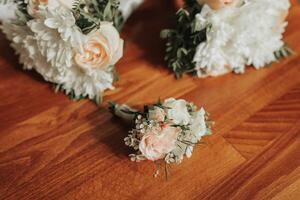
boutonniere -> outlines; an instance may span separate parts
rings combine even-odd
[[[124,19],[122,12],[126,12],[126,18],[132,11],[132,3],[137,0],[123,0],[122,9],[119,9],[119,0],[14,0],[16,11],[16,19],[3,22],[1,28],[8,38],[12,42],[11,46],[15,49],[16,53],[20,56],[19,60],[23,64],[24,68],[29,70],[33,69],[43,76],[45,80],[54,84],[56,91],[63,91],[73,99],[76,100],[83,98],[89,98],[100,104],[103,91],[107,89],[113,89],[113,81],[117,78],[114,67],[123,55],[123,41],[120,37],[119,31],[123,25]],[[131,10],[127,12],[130,7]]]
[[[176,163],[177,164],[181,163],[184,157],[191,158],[193,150],[196,145],[201,143],[201,137],[211,135],[211,127],[212,121],[210,121],[208,113],[202,108],[198,110],[194,104],[181,99],[168,98],[163,102],[159,102],[153,105],[145,105],[143,111],[136,110],[126,105],[120,105],[112,103],[111,102],[110,109],[113,114],[126,120],[127,121],[132,123],[133,127],[125,138],[125,145],[133,149],[134,153],[129,155],[132,161],[140,162],[138,161],[148,160],[152,161],[159,165],[163,162],[167,173],[167,165]],[[158,175],[160,166],[154,176]]]
[[[174,29],[167,29],[162,31],[161,37],[166,39],[166,52],[165,59],[168,65],[178,77],[185,73],[191,73],[199,77],[216,76],[224,74],[233,71],[237,73],[243,73],[247,65],[252,65],[257,69],[266,66],[275,61],[291,54],[291,50],[287,46],[281,39],[287,24],[285,21],[290,5],[289,0],[274,1],[272,0],[184,0],[184,5],[176,14],[176,25]],[[176,0],[177,5],[180,5],[180,0]]]

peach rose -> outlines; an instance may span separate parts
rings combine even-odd
[[[39,9],[40,4],[41,5],[45,5],[44,6],[48,5],[48,0],[29,0],[28,3],[27,10],[30,15],[32,15],[36,14]]]
[[[96,31],[92,32],[87,35],[87,39],[81,51],[76,53],[75,57],[75,61],[78,66],[85,70],[94,69],[106,69],[110,66],[115,64],[121,58],[123,54],[123,41],[120,37],[118,32],[112,23],[106,22],[102,22],[100,28]]]
[[[156,106],[155,105],[154,109],[149,110],[149,119],[152,120],[160,122],[163,122],[165,118],[166,114],[164,110],[163,109]]]
[[[206,4],[212,9],[217,10],[223,7],[229,6],[232,7],[238,6],[241,2],[241,0],[198,0],[198,3],[201,4]]]
[[[177,137],[181,130],[178,128],[167,125],[163,127],[161,131],[154,129],[148,132],[143,136],[141,141],[139,145],[139,149],[144,156],[149,160],[156,161],[154,160],[162,159],[166,154],[170,152],[175,148]]]

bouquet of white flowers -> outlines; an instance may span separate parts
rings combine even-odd
[[[133,123],[134,127],[125,138],[125,144],[133,149],[135,153],[129,155],[132,161],[136,161],[149,160],[157,162],[158,160],[162,160],[165,162],[165,166],[172,163],[179,163],[183,160],[184,156],[191,157],[195,145],[199,144],[202,137],[207,135],[211,135],[211,122],[208,117],[208,113],[202,108],[198,111],[196,106],[192,103],[187,102],[182,99],[177,100],[173,98],[168,98],[163,103],[159,102],[153,105],[145,105],[143,113],[134,109],[133,109],[126,105],[119,105],[111,103],[110,109],[113,114],[126,120]]]
[[[184,0],[184,6],[177,12],[176,16],[177,24],[175,29],[163,30],[161,36],[167,40],[167,44],[165,60],[167,61],[168,65],[175,73],[178,78],[184,73],[191,73],[199,77],[216,76],[224,74],[233,71],[237,73],[243,73],[246,65],[252,65],[257,69],[267,65],[282,57],[290,55],[291,51],[282,40],[282,35],[287,24],[285,21],[290,5],[289,0],[282,0],[278,1],[270,0]]]
[[[123,41],[120,37],[118,30],[122,27],[124,17],[128,17],[134,7],[142,1],[132,0],[122,0],[122,6],[119,10],[119,0],[16,0],[6,2],[11,7],[15,8],[16,17],[13,17],[12,12],[6,17],[10,20],[4,20],[1,28],[8,38],[12,43],[11,45],[20,57],[20,62],[24,65],[24,69],[34,69],[47,81],[55,84],[56,91],[62,90],[73,99],[76,100],[87,97],[94,100],[98,103],[101,102],[101,95],[104,90],[109,89],[114,89],[112,83],[116,77],[114,66],[123,55]],[[127,14],[123,17],[122,12]]]

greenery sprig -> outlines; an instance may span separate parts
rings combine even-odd
[[[193,63],[193,58],[196,51],[196,47],[202,42],[206,42],[206,34],[207,28],[199,30],[195,21],[195,15],[201,12],[203,6],[199,4],[196,0],[185,0],[185,4],[176,14],[176,25],[174,29],[166,29],[161,32],[161,37],[167,40],[166,45],[166,54],[164,58],[167,62],[168,67],[172,69],[175,73],[176,77],[179,78],[185,73],[195,73],[195,63]]]
[[[76,0],[73,5],[73,10],[76,21],[77,26],[86,34],[93,30],[94,29],[100,26],[100,22],[103,21],[108,21],[113,22],[115,27],[119,30],[122,28],[123,23],[123,19],[122,14],[119,10],[119,0]]]
[[[274,54],[277,60],[288,57],[292,55],[294,54],[292,53],[294,53],[292,49],[289,48],[287,44],[284,44],[278,51],[274,52]]]

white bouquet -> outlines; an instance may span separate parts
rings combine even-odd
[[[98,103],[101,102],[102,92],[107,89],[113,89],[113,83],[116,74],[113,66],[119,61],[123,54],[123,42],[118,32],[122,26],[124,19],[122,12],[126,12],[126,19],[132,10],[135,0],[122,0],[123,9],[119,9],[119,0],[16,0],[9,2],[5,2],[10,6],[15,9],[16,16],[13,16],[13,12],[7,13],[1,28],[8,38],[12,43],[11,45],[20,57],[20,62],[24,65],[24,69],[33,69],[43,76],[45,80],[55,84],[55,88],[64,92],[75,100],[88,97]]]
[[[177,13],[177,24],[175,29],[167,30],[162,31],[162,37],[167,39],[167,46],[165,59],[176,74],[178,78],[184,73],[192,73],[198,77],[217,76],[233,71],[237,73],[243,73],[247,65],[252,65],[257,69],[265,66],[273,62],[282,57],[288,56],[291,52],[282,40],[282,35],[287,24],[285,21],[290,5],[289,0],[186,0],[184,6]]]

